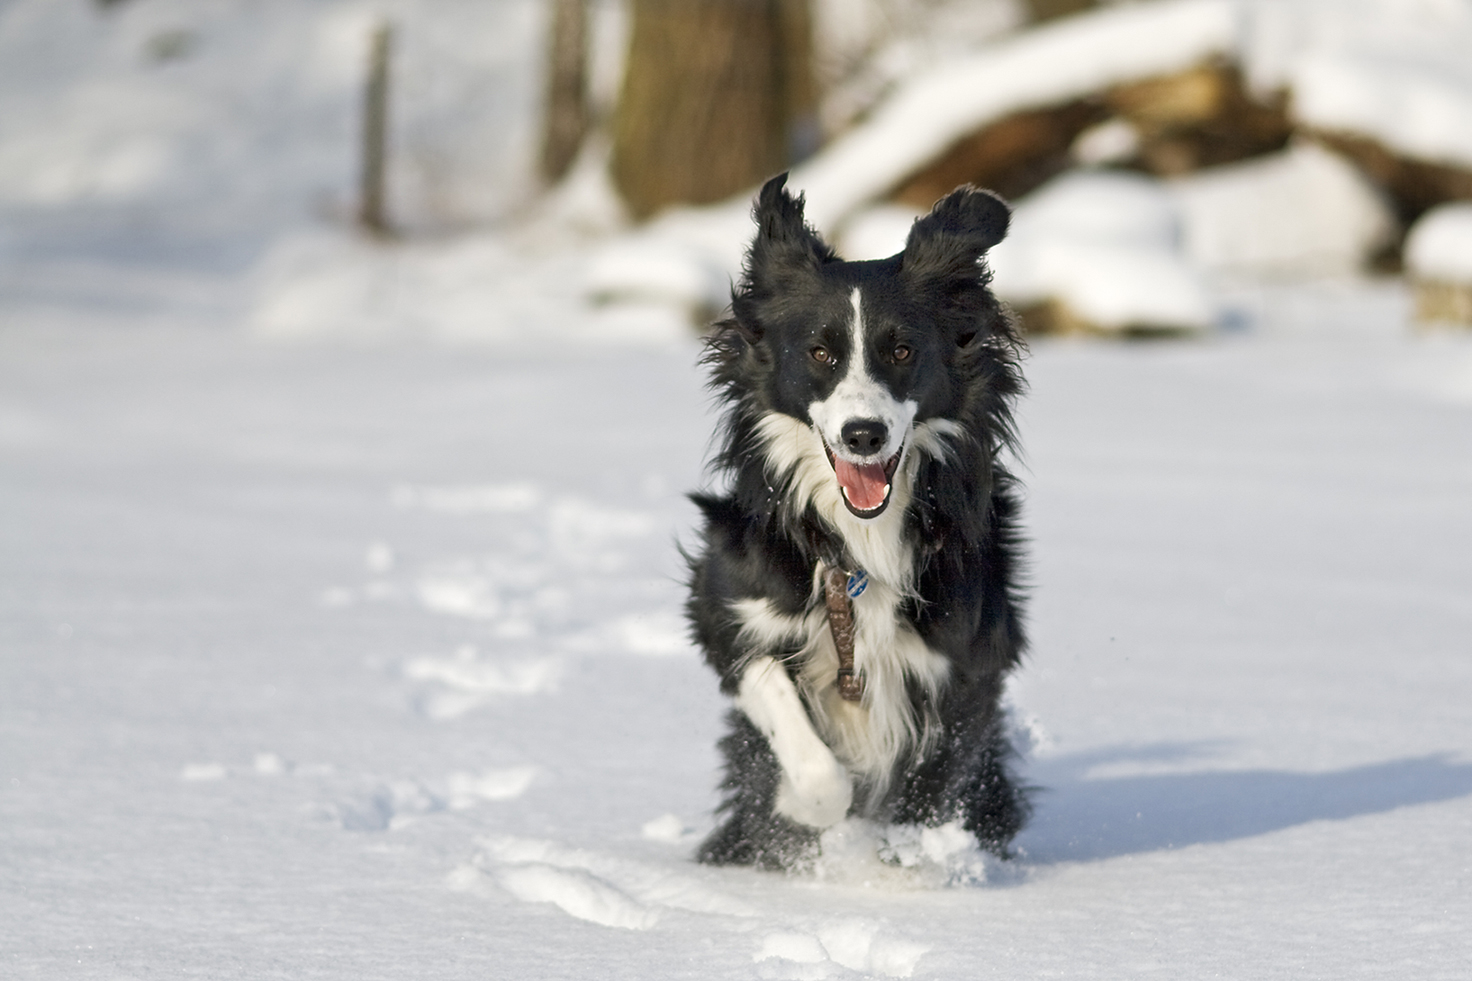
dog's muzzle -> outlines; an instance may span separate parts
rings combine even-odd
[[[824,439],[824,449],[840,486],[841,497],[849,511],[859,517],[869,519],[883,513],[889,503],[895,474],[904,449],[903,445],[888,460],[855,463],[837,456]],[[846,448],[856,455],[869,456],[876,454],[888,440],[888,432],[883,423],[876,420],[859,420],[845,424],[841,433]]]

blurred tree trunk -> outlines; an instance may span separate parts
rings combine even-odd
[[[362,168],[360,177],[359,223],[372,235],[387,236],[391,232],[385,207],[388,125],[389,79],[392,30],[388,23],[380,21],[374,27],[370,37],[368,75],[364,93],[362,140]]]
[[[623,88],[614,122],[612,177],[633,213],[641,219],[671,204],[711,202],[748,189],[817,147],[816,94],[812,68],[812,20],[809,0],[632,0],[632,34]]]
[[[1030,21],[1035,23],[1050,20],[1084,11],[1097,5],[1097,0],[1027,0],[1026,4],[1030,17]]]
[[[550,0],[552,10],[549,35],[543,138],[540,165],[542,175],[549,182],[555,182],[566,173],[575,157],[589,126],[589,110],[587,92],[587,56],[588,16],[587,0]]]

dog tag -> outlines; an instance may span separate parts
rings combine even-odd
[[[847,580],[846,589],[847,593],[850,599],[856,599],[867,589],[868,579],[867,573],[863,570],[857,570],[849,575]]]

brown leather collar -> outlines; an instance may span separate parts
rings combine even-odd
[[[830,629],[838,656],[837,685],[840,696],[850,702],[862,701],[863,681],[854,668],[855,632],[852,602],[849,592],[850,573],[836,566],[829,566],[824,573],[825,598]]]

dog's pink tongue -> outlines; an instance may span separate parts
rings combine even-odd
[[[841,459],[835,459],[835,470],[837,478],[844,490],[850,503],[860,510],[871,510],[883,504],[885,499],[887,483],[886,475],[882,464],[855,465]]]

